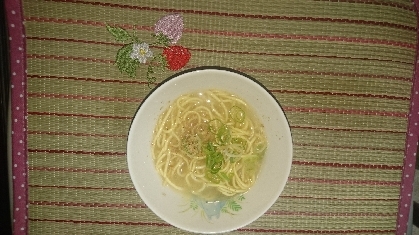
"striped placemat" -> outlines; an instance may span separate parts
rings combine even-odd
[[[118,50],[125,46],[106,29],[106,25],[123,28],[146,42],[151,42],[154,25],[161,17],[177,12],[183,19],[183,33],[177,44],[189,50],[191,57],[185,68],[210,65],[228,67],[249,74],[265,85],[276,97],[283,107],[290,122],[294,144],[293,167],[285,190],[268,212],[256,221],[232,234],[314,234],[403,234],[406,230],[411,184],[408,168],[417,146],[417,109],[414,105],[415,93],[413,74],[415,67],[417,20],[413,4],[403,0],[365,0],[319,1],[299,0],[234,2],[230,1],[164,1],[24,0],[20,12],[19,5],[9,5],[8,18],[22,20],[9,28],[10,32],[15,28],[22,30],[24,36],[10,43],[25,43],[13,48],[12,62],[23,82],[15,78],[13,85],[22,92],[22,97],[12,89],[12,102],[26,104],[28,108],[15,106],[14,115],[21,118],[13,126],[23,125],[19,131],[27,141],[14,137],[13,154],[17,176],[15,183],[15,208],[19,209],[15,230],[37,234],[181,234],[185,232],[166,223],[149,210],[134,189],[128,173],[126,158],[126,139],[131,119],[142,100],[150,91],[146,78],[147,66],[139,65],[134,77],[120,72],[115,64]],[[176,72],[167,69],[156,74],[156,84]],[[22,50],[26,58],[19,62],[13,59]],[[28,204],[27,208],[17,207],[23,198]],[[150,47],[155,54],[161,51],[162,47]],[[19,140],[23,142],[23,152],[18,152]],[[16,66],[27,67],[26,74]]]

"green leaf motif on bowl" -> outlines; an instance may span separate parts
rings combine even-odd
[[[185,210],[192,210],[196,212],[199,212],[202,216],[208,220],[211,220],[214,216],[217,220],[222,213],[234,215],[242,209],[241,203],[246,199],[242,194],[224,201],[208,202],[201,198],[195,197],[190,200],[189,207]]]

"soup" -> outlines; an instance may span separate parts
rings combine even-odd
[[[207,90],[199,92],[183,95],[178,98],[160,115],[153,134],[152,151],[156,169],[161,176],[164,183],[182,192],[200,197],[208,201],[215,201],[224,199],[238,194],[245,193],[255,182],[268,144],[266,138],[263,125],[257,118],[250,106],[244,101],[235,95],[220,90]]]

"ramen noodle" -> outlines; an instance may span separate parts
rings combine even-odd
[[[152,147],[153,157],[156,169],[161,176],[164,183],[184,193],[195,195],[209,201],[215,201],[246,192],[255,183],[268,144],[262,123],[258,120],[256,115],[246,102],[234,95],[223,91],[215,90],[207,90],[180,96],[160,115],[153,134]]]

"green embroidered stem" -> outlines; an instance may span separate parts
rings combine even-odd
[[[167,62],[165,58],[162,54],[158,54],[157,56],[153,57],[148,66],[146,76],[148,83],[148,87],[151,88],[150,85],[155,82],[157,81],[156,77],[152,75],[155,73],[155,69],[160,67],[162,72],[163,71],[164,71],[167,66]]]
[[[148,84],[147,84],[150,89],[151,87],[150,85],[156,81],[156,77],[151,75],[155,73],[153,69],[153,66],[151,65],[149,65],[147,71],[146,76]]]
[[[132,39],[134,43],[141,43],[141,42],[137,35],[136,36],[136,31],[134,31],[132,35]]]

